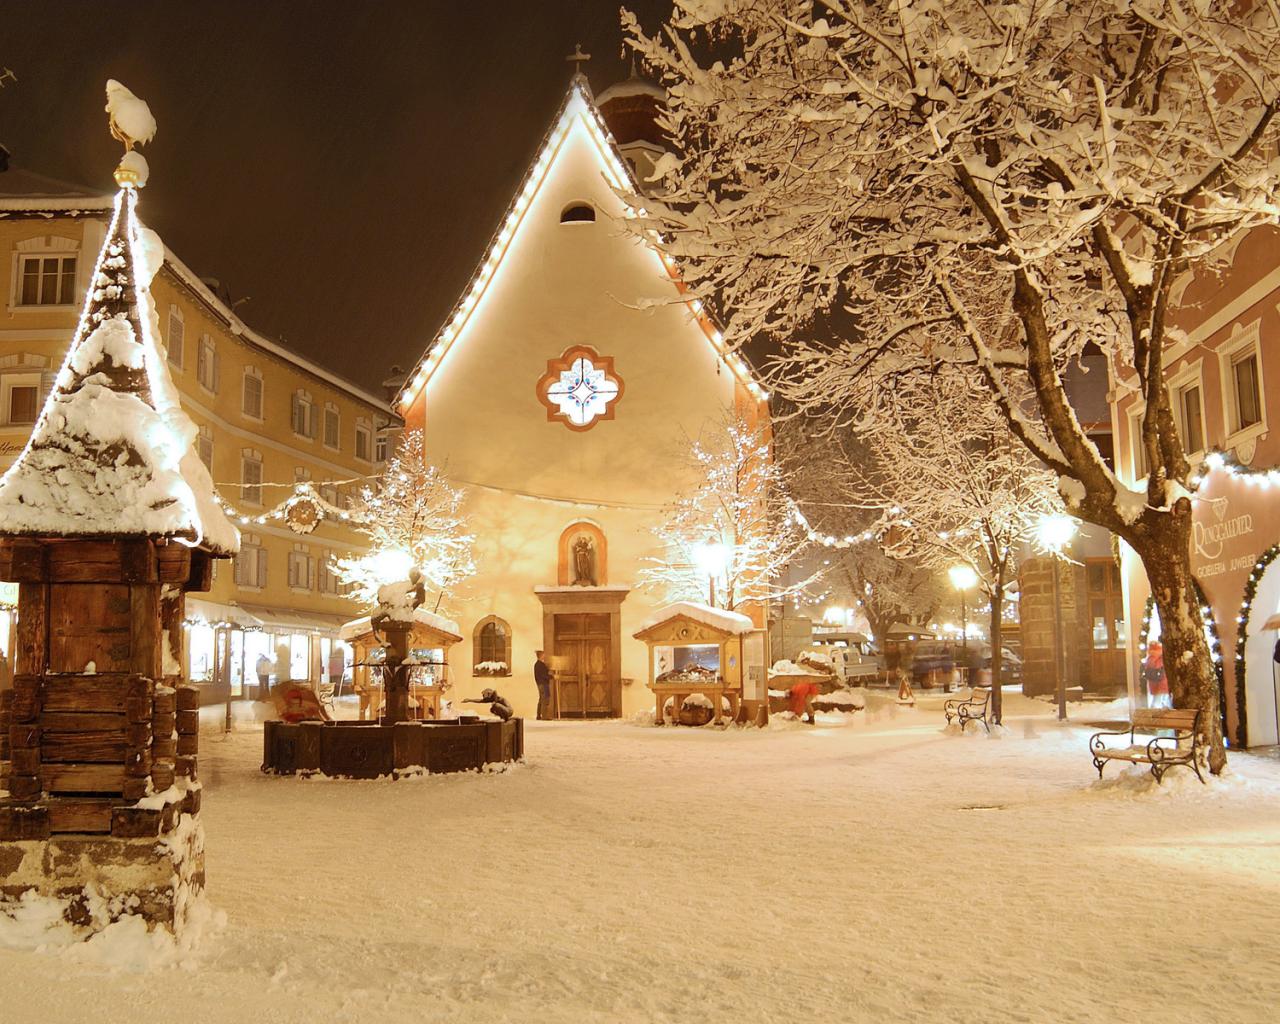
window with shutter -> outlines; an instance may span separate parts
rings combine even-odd
[[[326,406],[324,414],[324,443],[328,448],[338,449],[340,442],[340,424],[339,411],[331,406]]]
[[[242,498],[246,503],[261,504],[262,500],[262,464],[259,458],[245,454],[242,458]]]
[[[168,327],[167,356],[170,365],[179,370],[184,369],[184,337],[185,327],[182,313],[177,306],[170,306]]]
[[[242,395],[242,411],[245,416],[258,420],[262,420],[263,398],[263,379],[250,370],[246,370],[243,378]]]

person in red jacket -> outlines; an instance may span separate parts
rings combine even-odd
[[[789,690],[790,702],[790,710],[798,718],[804,715],[807,722],[811,724],[815,724],[815,712],[813,699],[820,692],[818,684],[810,681],[801,681],[793,685]]]
[[[1150,706],[1154,708],[1168,708],[1172,706],[1168,682],[1163,661],[1163,648],[1159,640],[1152,640],[1148,645],[1148,652],[1142,669],[1149,695]]]

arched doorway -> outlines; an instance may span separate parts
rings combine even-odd
[[[1243,713],[1247,746],[1280,744],[1280,668],[1274,659],[1280,637],[1280,630],[1276,629],[1280,607],[1280,545],[1274,545],[1264,553],[1254,565],[1247,582],[1241,617],[1240,640],[1237,646],[1236,671],[1239,685],[1243,690]]]

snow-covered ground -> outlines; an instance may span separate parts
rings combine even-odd
[[[939,696],[904,711],[873,692],[867,713],[820,715],[817,727],[781,721],[765,732],[646,728],[630,723],[527,723],[527,764],[502,773],[366,783],[269,778],[259,774],[261,732],[202,737],[209,898],[226,919],[179,967],[140,973],[108,969],[65,952],[0,950],[0,1021],[25,1021],[480,1022],[709,1022],[856,1021],[1093,1022],[1107,1020],[1270,1022],[1280,994],[1280,762],[1238,755],[1229,778],[1204,788],[1187,771],[1172,772],[1161,789],[1108,767],[1108,782],[1097,786],[1081,726],[1058,727],[1050,707],[1007,695],[1008,734],[998,738],[942,732]]]

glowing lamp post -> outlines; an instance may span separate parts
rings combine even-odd
[[[948,572],[952,584],[960,593],[962,608],[962,645],[964,664],[968,669],[966,591],[978,582],[977,573],[968,565],[960,564],[951,567]],[[970,685],[974,684],[971,679]]]
[[[1074,536],[1077,528],[1075,520],[1068,516],[1059,514],[1047,516],[1041,520],[1037,530],[1037,535],[1040,546],[1053,557],[1052,568],[1054,671],[1059,721],[1066,721],[1066,676],[1065,655],[1060,618],[1060,604],[1058,570],[1058,560],[1063,556],[1062,552]]]
[[[715,591],[716,577],[726,573],[730,555],[730,547],[717,540],[711,540],[707,542],[694,545],[693,556],[698,567],[708,578],[709,605],[716,607]]]

